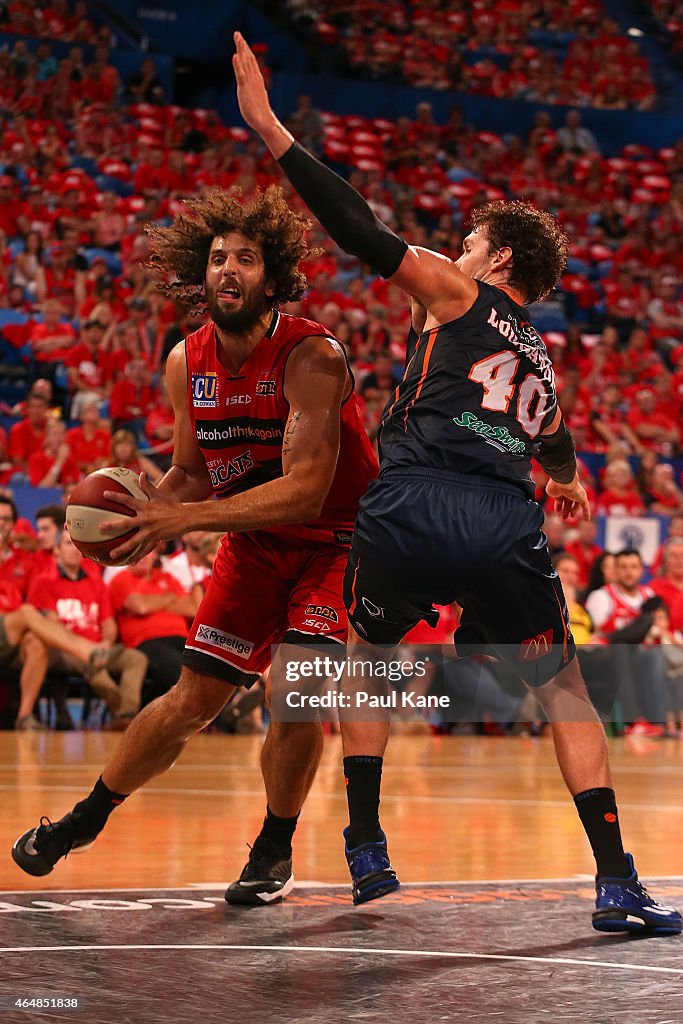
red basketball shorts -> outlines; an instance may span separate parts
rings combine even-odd
[[[342,594],[349,547],[303,541],[264,532],[227,534],[221,544],[205,596],[198,610],[185,647],[183,663],[199,673],[222,679],[233,685],[248,685],[271,664],[273,645],[280,644],[290,630],[310,636],[312,642],[333,640],[345,644],[347,635],[347,619]]]

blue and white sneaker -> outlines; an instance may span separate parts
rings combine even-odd
[[[632,873],[629,878],[596,878],[596,909],[593,914],[592,921],[594,929],[606,932],[625,932],[656,935],[672,935],[681,933],[683,926],[683,920],[680,912],[672,908],[662,906],[655,901],[640,882],[630,854],[626,854]]]
[[[388,855],[386,837],[382,831],[382,841],[365,843],[353,849],[348,847],[349,826],[343,832],[345,843],[345,853],[352,879],[352,892],[354,905],[361,904],[397,891],[400,887],[396,874],[391,867]]]

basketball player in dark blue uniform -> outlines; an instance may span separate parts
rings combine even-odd
[[[593,850],[597,866],[597,901],[592,923],[597,930],[673,934],[682,931],[681,914],[657,904],[640,884],[631,857],[623,849],[603,727],[591,704],[577,663],[564,595],[542,531],[543,511],[533,499],[529,460],[535,456],[551,478],[546,490],[563,516],[591,512],[577,472],[574,445],[557,404],[553,370],[542,340],[529,321],[526,306],[550,294],[565,268],[568,240],[552,217],[524,202],[495,203],[476,210],[462,256],[455,262],[430,250],[410,246],[378,220],[358,192],[298,145],[272,112],[257,61],[238,32],[234,63],[241,111],[246,122],[259,134],[299,194],[337,244],[412,296],[413,325],[404,377],[384,412],[381,430],[381,472],[360,506],[345,583],[351,645],[395,645],[418,620],[432,618],[432,604],[460,603],[464,613],[454,641],[462,653],[485,650],[508,662],[533,690],[551,724],[557,758]],[[382,759],[388,736],[388,722],[342,724],[350,819],[345,835],[355,903],[363,902],[397,889],[378,815]]]

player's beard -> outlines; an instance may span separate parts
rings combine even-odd
[[[241,332],[250,330],[268,310],[273,309],[273,299],[265,294],[265,292],[243,293],[241,306],[235,310],[226,309],[222,307],[217,297],[217,292],[207,292],[207,308],[212,319],[218,328],[227,332]]]

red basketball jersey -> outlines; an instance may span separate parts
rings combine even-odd
[[[209,471],[214,492],[218,498],[228,497],[282,476],[282,444],[290,407],[283,392],[283,379],[288,356],[303,339],[313,336],[332,337],[322,324],[276,311],[267,332],[248,357],[237,376],[231,376],[218,358],[219,345],[213,323],[206,324],[186,338],[186,351],[189,410],[194,431]],[[277,532],[327,542],[346,543],[354,525],[359,501],[377,474],[378,464],[365,431],[357,396],[352,392],[341,408],[340,448],[335,475],[320,517],[314,522],[274,528]]]
[[[605,587],[612,601],[612,608],[610,616],[601,626],[601,633],[606,634],[625,628],[640,615],[640,609],[636,610],[622,599],[618,590],[611,583]],[[638,590],[642,605],[653,595],[653,591],[647,586],[639,586]]]

